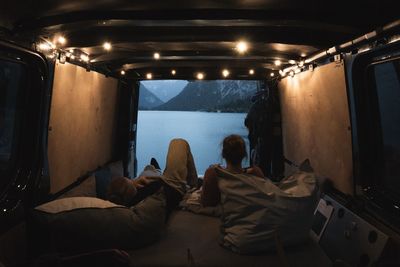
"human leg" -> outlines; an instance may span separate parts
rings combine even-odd
[[[196,186],[197,180],[197,173],[193,157],[191,153],[190,147],[187,141],[183,139],[174,139],[170,141],[166,162],[166,167],[164,171],[164,176],[169,180],[174,179],[183,184],[187,183],[190,187]],[[181,191],[177,187],[176,190]]]

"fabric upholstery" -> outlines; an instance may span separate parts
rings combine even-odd
[[[165,196],[160,192],[149,197],[132,208],[125,207],[116,205],[110,202],[99,199],[79,198],[67,198],[54,201],[47,203],[36,208],[32,213],[30,217],[30,228],[33,235],[34,245],[42,252],[54,250],[58,252],[72,252],[89,250],[114,248],[123,249],[135,248],[147,245],[154,242],[158,239],[164,228],[165,218]]]
[[[280,185],[276,185],[269,180],[247,174],[233,174],[222,168],[216,168],[219,177],[218,182],[221,193],[222,216],[221,217],[221,244],[235,252],[240,253],[252,253],[270,250],[275,248],[275,239],[278,234],[284,245],[289,245],[297,243],[307,239],[316,202],[317,188],[315,175],[312,173],[308,173],[300,171],[282,181]]]
[[[103,167],[95,172],[96,183],[96,187],[97,197],[102,199],[106,199],[107,194],[107,190],[108,186],[111,181],[112,178],[110,170],[108,167]]]
[[[171,216],[168,222],[166,231],[161,237],[159,241],[153,244],[142,248],[129,251],[131,258],[131,266],[139,267],[162,266],[205,266],[209,267],[214,266],[247,267],[285,266],[276,252],[272,251],[250,255],[244,255],[235,253],[219,245],[220,225],[220,219],[213,217],[196,214],[185,211],[176,211]],[[289,267],[312,267],[331,266],[329,259],[317,245],[310,241],[294,247],[285,248],[285,256]]]

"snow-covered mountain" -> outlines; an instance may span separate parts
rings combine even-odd
[[[141,83],[139,89],[139,109],[144,110],[152,109],[153,108],[162,105],[164,102],[160,100],[160,99],[147,89],[146,86]]]
[[[258,85],[258,81],[221,80],[215,81],[196,81],[188,83],[182,91],[181,93],[164,104],[155,109],[164,110],[211,111],[227,111],[240,112],[247,111],[251,103],[250,100],[251,96],[257,91]]]
[[[143,84],[147,89],[161,100],[161,101],[166,102],[170,100],[172,98],[179,94],[188,83],[188,81],[184,80],[164,80],[160,81],[142,81],[141,84]]]

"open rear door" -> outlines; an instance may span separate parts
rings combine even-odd
[[[0,240],[6,232],[14,226],[23,221],[26,209],[35,205],[38,200],[37,195],[39,182],[45,172],[43,167],[45,163],[43,149],[46,139],[44,135],[47,131],[43,130],[47,127],[48,87],[48,75],[47,64],[44,58],[34,52],[0,40]]]

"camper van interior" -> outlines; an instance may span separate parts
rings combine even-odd
[[[0,267],[33,266],[400,266],[400,16],[396,1],[235,0],[215,1],[40,0],[36,1],[13,0],[0,3]]]

